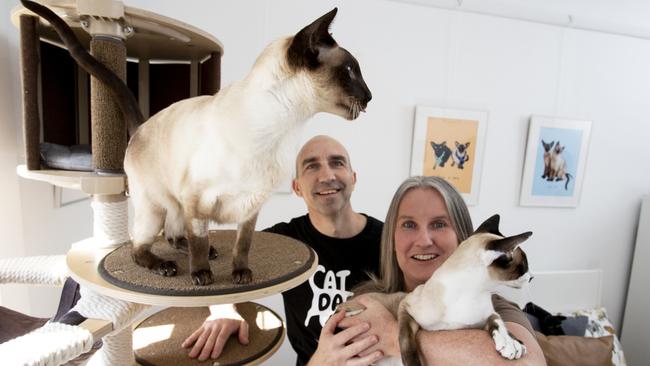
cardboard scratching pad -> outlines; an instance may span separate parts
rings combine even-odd
[[[182,308],[174,307],[166,309],[147,318],[135,328],[133,335],[135,356],[138,363],[144,366],[159,366],[172,365],[176,366],[195,365],[217,365],[222,366],[233,365],[258,364],[273,354],[282,343],[284,336],[284,325],[276,313],[261,305],[250,302],[246,302],[236,305],[238,312],[249,323],[249,344],[245,346],[240,344],[236,335],[229,338],[221,355],[216,359],[210,359],[200,362],[187,356],[189,349],[182,349],[181,344],[193,331],[197,329],[210,314],[209,307],[191,308]]]
[[[249,266],[253,274],[252,282],[244,285],[233,284],[231,275],[232,267],[232,249],[236,235],[236,230],[218,230],[210,232],[209,237],[210,244],[217,249],[218,257],[209,261],[215,282],[206,286],[197,286],[193,284],[189,272],[189,262],[187,254],[171,247],[163,237],[158,238],[151,248],[154,253],[165,259],[176,261],[178,269],[175,277],[164,277],[136,264],[131,257],[131,244],[125,245],[113,251],[104,257],[99,264],[99,271],[102,278],[113,285],[130,290],[151,294],[174,296],[191,296],[224,295],[243,292],[247,292],[270,287],[285,282],[310,270],[315,260],[314,252],[306,245],[296,240],[282,235],[255,231],[249,255]]]

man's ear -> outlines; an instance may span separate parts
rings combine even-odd
[[[298,197],[302,197],[302,193],[299,186],[297,178],[292,180],[292,189],[294,192]]]
[[[320,48],[327,47],[334,47],[336,42],[330,34],[329,29],[330,25],[334,18],[337,12],[337,8],[335,8],[319,18],[298,32],[293,38],[287,52],[287,57],[289,64],[295,67],[305,67],[313,69],[319,66],[318,56]]]

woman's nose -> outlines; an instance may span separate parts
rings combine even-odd
[[[431,232],[429,230],[425,229],[420,229],[418,233],[418,239],[416,244],[420,246],[429,246],[433,245],[433,236]]]

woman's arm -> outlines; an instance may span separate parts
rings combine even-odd
[[[516,323],[506,322],[506,326],[511,333],[525,344],[527,348],[527,354],[519,360],[506,360],[496,350],[494,341],[486,331],[481,329],[471,329],[447,331],[428,331],[420,330],[417,335],[417,339],[424,358],[424,365],[510,365],[514,366],[525,365],[541,366],[546,364],[541,350],[534,336],[524,327]],[[399,356],[398,329],[397,322],[394,316],[377,301],[364,296],[354,299],[362,304],[367,308],[361,314],[347,318],[339,323],[340,327],[346,328],[365,321],[371,325],[367,335],[376,335],[380,341],[376,345],[366,350],[361,356],[380,349],[387,356]]]
[[[506,322],[506,327],[514,336],[525,344],[527,351],[523,357],[517,360],[508,360],[504,358],[496,351],[494,341],[486,331],[481,329],[473,329],[446,331],[418,331],[417,338],[424,360],[423,364],[428,365],[506,365],[537,365],[541,366],[546,364],[542,351],[535,338],[527,329],[517,323]]]

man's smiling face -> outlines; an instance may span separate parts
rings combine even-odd
[[[351,167],[348,154],[344,147],[334,139],[324,136],[317,136],[304,145],[298,155],[296,163],[296,173],[297,177],[293,182],[293,188],[296,194],[304,199],[310,211],[314,211],[327,216],[335,215],[350,205],[350,197],[356,182],[356,174]]]

